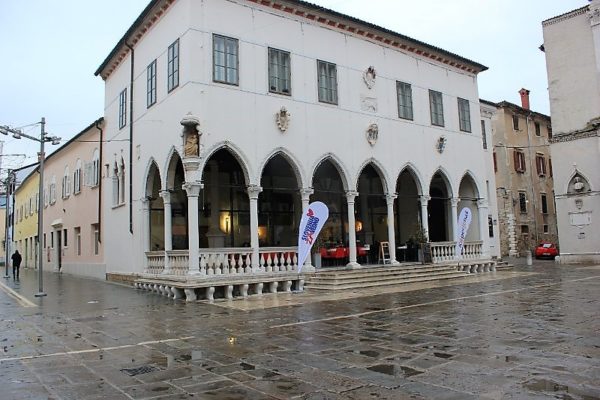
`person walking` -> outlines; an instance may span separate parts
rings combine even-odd
[[[13,268],[13,280],[14,280],[16,275],[16,279],[19,280],[19,278],[20,266],[22,261],[22,257],[18,251],[19,250],[15,250],[15,252],[11,257]]]

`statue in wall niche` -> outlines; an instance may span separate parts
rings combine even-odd
[[[188,114],[180,122],[183,127],[184,152],[184,157],[198,157],[200,150],[200,145],[199,141],[202,134],[200,130],[200,126],[198,118]]]
[[[186,136],[184,151],[184,156],[187,157],[198,157],[199,153],[199,151],[198,134],[190,133],[189,132]]]
[[[576,176],[574,180],[574,184],[573,186],[575,190],[575,191],[580,192],[584,189],[584,184],[578,176]]]

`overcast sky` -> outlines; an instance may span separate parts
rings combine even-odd
[[[43,115],[47,122],[47,131],[68,140],[103,114],[103,81],[93,73],[147,4],[149,0],[0,0],[0,53],[4,59],[0,63],[0,125],[22,127],[39,121]],[[518,90],[523,86],[531,91],[531,109],[549,115],[546,69],[544,55],[538,48],[543,43],[541,21],[586,5],[586,0],[313,0],[312,2],[389,29],[455,53],[487,66],[489,70],[479,74],[479,92],[481,98],[496,102],[504,100],[520,104]],[[18,140],[8,136],[0,136],[4,143],[3,168],[13,168],[36,161],[39,143],[25,139]],[[38,125],[23,129],[29,134],[39,136],[40,129]],[[27,156],[8,156],[21,153]]]

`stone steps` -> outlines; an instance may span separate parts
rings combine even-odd
[[[497,263],[496,269],[499,270],[512,270],[514,267],[515,266],[506,261],[499,260]]]
[[[355,270],[346,270],[319,272],[306,280],[305,287],[306,290],[328,290],[328,291],[357,289],[396,285],[441,280],[460,278],[470,275],[466,272],[457,271],[456,266],[411,265],[409,266],[368,268]]]

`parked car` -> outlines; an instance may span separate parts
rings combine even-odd
[[[535,251],[535,255],[536,259],[544,258],[548,258],[553,259],[559,254],[556,246],[554,243],[546,242],[542,242],[536,247]]]

